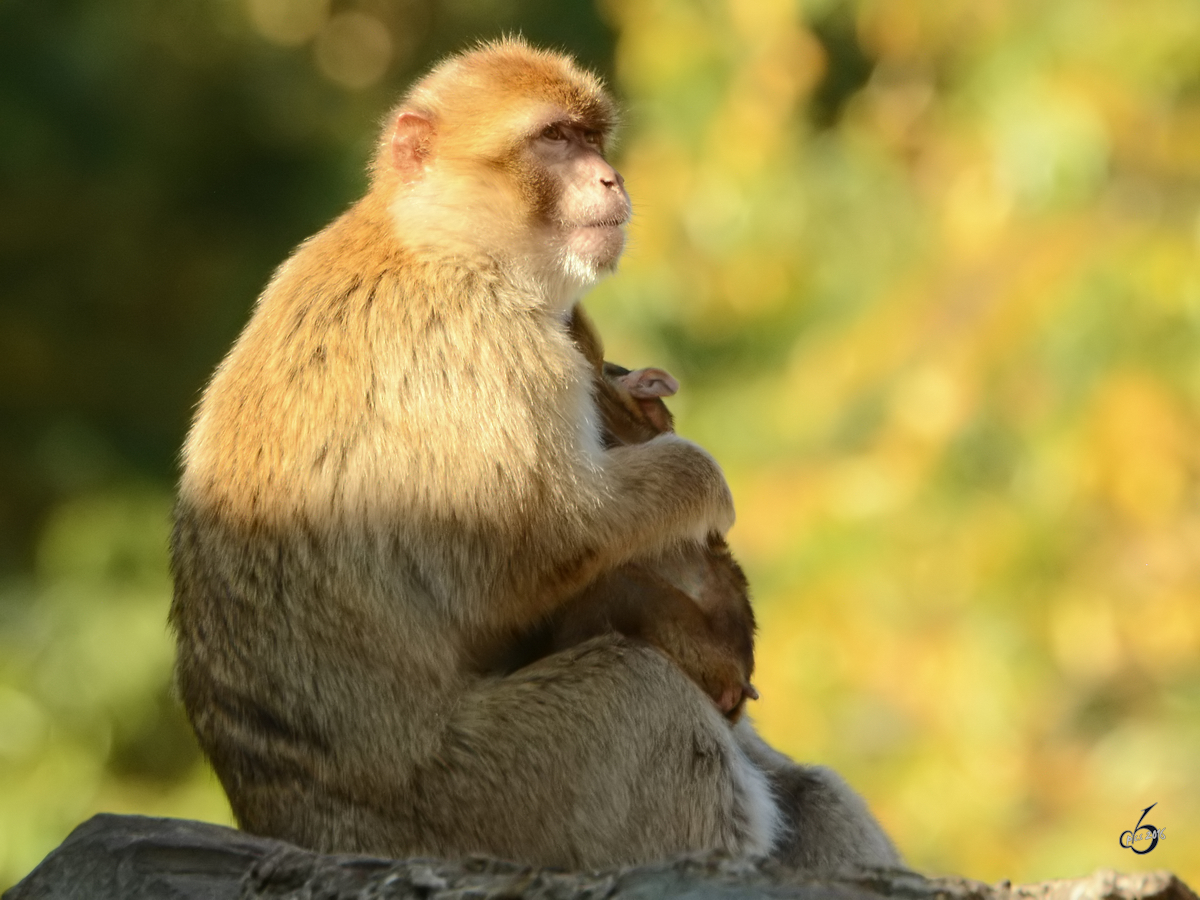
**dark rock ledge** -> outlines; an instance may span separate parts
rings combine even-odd
[[[927,878],[905,871],[864,871],[819,878],[772,864],[715,857],[686,858],[606,872],[584,873],[535,868],[486,858],[459,860],[391,860],[311,853],[282,842],[254,837],[225,827],[193,821],[104,814],[83,823],[25,879],[5,893],[0,900],[236,900],[516,900],[750,900],[754,898],[797,898],[801,900],[1087,900],[1198,900],[1194,892],[1166,871],[1127,876],[1104,870],[1085,878],[1019,886],[1003,883],[992,886],[956,877]]]

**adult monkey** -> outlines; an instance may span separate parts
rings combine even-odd
[[[480,670],[477,653],[541,619],[600,572],[683,539],[724,532],[732,522],[732,501],[719,468],[703,450],[673,435],[605,451],[600,444],[587,364],[566,333],[565,316],[582,291],[617,262],[630,208],[621,180],[602,155],[616,111],[596,80],[565,59],[508,39],[449,59],[416,84],[389,119],[365,197],[282,264],[205,393],[186,443],[172,548],[178,684],[187,712],[244,828],[322,850],[394,855],[490,853],[531,862],[580,867],[644,861],[683,850],[771,851],[792,822],[791,840],[817,862],[893,862],[894,851],[858,798],[819,771],[801,809],[780,811],[772,790],[789,792],[777,772],[793,771],[741,725],[735,732],[705,695],[659,652],[614,635],[598,638],[501,677]]]

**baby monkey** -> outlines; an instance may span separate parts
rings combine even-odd
[[[722,536],[712,532],[704,545],[685,540],[660,555],[631,562],[605,573],[567,603],[553,617],[547,652],[556,652],[612,631],[650,644],[661,650],[710,696],[722,712],[734,723],[741,717],[747,698],[759,698],[750,681],[754,666],[753,647],[755,624],[745,577]],[[651,368],[632,371],[604,360],[598,332],[580,304],[572,312],[567,331],[593,368],[593,391],[606,447],[640,444],[673,430],[673,419],[662,398],[676,393],[679,385],[667,372]]]

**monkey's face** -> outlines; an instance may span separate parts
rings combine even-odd
[[[472,248],[504,263],[545,286],[548,303],[566,310],[578,298],[578,292],[615,267],[624,246],[624,229],[632,210],[622,177],[606,160],[603,152],[609,121],[538,98],[520,97],[496,105],[508,113],[507,121],[498,121],[494,111],[468,116],[455,109],[435,117],[405,110],[396,117],[391,134],[389,168],[397,174],[395,215],[409,239],[426,246]]]
[[[630,215],[630,203],[620,176],[604,158],[604,142],[616,120],[616,107],[595,77],[579,69],[567,56],[533,50],[517,39],[485,45],[444,62],[418,83],[393,115],[375,163],[376,182],[389,198],[402,239],[427,251],[477,252],[499,262],[502,268],[541,285],[547,304],[567,309],[584,289],[615,266],[624,244],[623,227]]]
[[[548,118],[526,142],[522,161],[528,198],[535,220],[564,274],[586,284],[615,267],[624,245],[624,227],[630,218],[631,204],[621,176],[605,159],[603,153],[604,132],[581,121],[557,114]]]

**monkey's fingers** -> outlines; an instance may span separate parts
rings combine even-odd
[[[745,697],[755,700],[760,700],[760,695],[754,686],[748,682],[743,683],[741,690]]]

